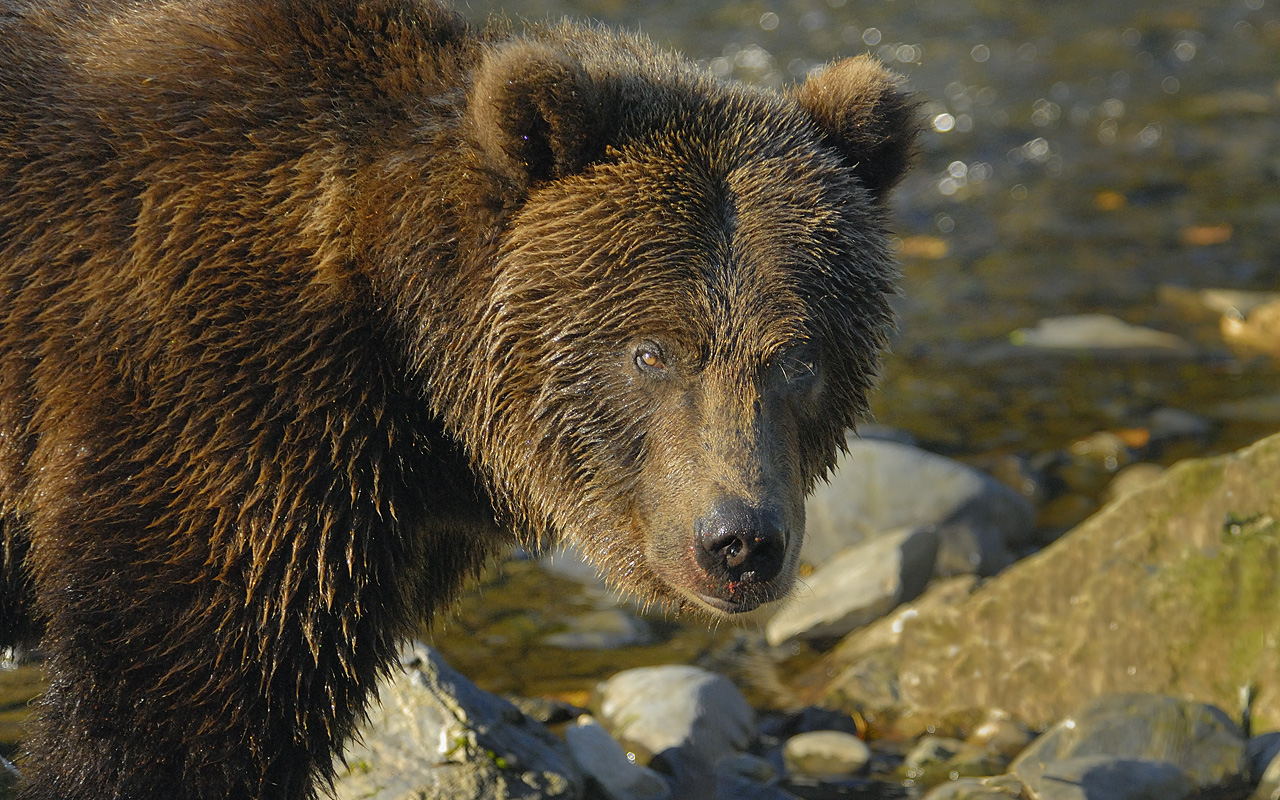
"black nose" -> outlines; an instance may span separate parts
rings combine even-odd
[[[707,573],[737,581],[769,581],[780,572],[785,558],[786,533],[777,514],[751,507],[739,498],[723,497],[714,502],[708,512],[695,523],[696,546],[695,551],[698,564]]]

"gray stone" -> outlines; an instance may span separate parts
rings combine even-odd
[[[585,715],[565,730],[565,738],[570,753],[581,768],[589,787],[595,791],[589,795],[604,800],[671,800],[671,790],[666,780],[657,773],[630,760],[622,747],[591,717]]]
[[[850,436],[847,454],[842,456],[829,483],[819,486],[806,505],[806,541],[801,555],[812,564],[822,564],[847,546],[869,539],[885,531],[910,527],[935,527],[939,537],[938,574],[994,574],[1013,560],[1007,548],[1021,546],[1030,540],[1034,527],[1034,509],[1019,493],[983,473],[958,462],[909,446],[887,441],[860,439]]]
[[[1195,787],[1214,787],[1238,778],[1244,765],[1245,742],[1238,727],[1225,713],[1215,707],[1171,697],[1143,694],[1124,694],[1099,697],[1051,728],[1014,760],[1009,771],[1033,789],[1064,779],[1062,763],[1088,757],[1103,757],[1140,762],[1163,762],[1186,774]],[[1119,767],[1098,767],[1100,775],[1118,774]]]
[[[1280,800],[1280,748],[1280,744],[1277,740],[1280,734],[1268,734],[1268,740],[1250,748],[1251,755],[1256,759],[1252,765],[1258,783],[1249,800]],[[1256,737],[1249,743],[1252,745],[1263,737]]]
[[[715,771],[715,800],[796,800],[795,796],[778,787],[778,773],[768,761],[748,754],[739,754],[724,758],[717,765]]]
[[[335,800],[449,800],[464,797],[576,800],[582,796],[583,778],[559,739],[506,701],[481,690],[450,667],[432,648],[417,642],[402,657],[404,670],[379,686],[380,702],[372,707],[360,735],[347,745],[334,788]]]
[[[714,767],[722,759],[745,750],[755,737],[754,712],[739,690],[726,678],[693,666],[667,665],[632,669],[618,673],[601,684],[597,689],[599,719],[618,741],[642,761],[651,759],[650,766],[671,775],[675,782],[673,793],[677,798],[714,792]]]
[[[1280,556],[1280,434],[1231,455],[1180,462],[1149,487],[1124,495],[1040,552],[1022,560],[969,593],[935,603],[933,586],[920,599],[844,639],[818,669],[832,676],[816,697],[826,707],[847,711],[891,711],[924,720],[971,708],[1002,708],[1035,729],[1051,725],[1091,699],[1105,693],[1142,692],[1189,697],[1233,709],[1240,706],[1236,688],[1280,672],[1280,650],[1264,643],[1280,641],[1280,616],[1275,613],[1275,566]],[[1261,730],[1280,728],[1280,685],[1262,682],[1253,704],[1253,723]]]
[[[866,768],[872,757],[870,748],[858,737],[845,732],[830,730],[800,733],[787,740],[783,748],[783,759],[788,771],[816,777],[831,778],[855,776]]]
[[[1204,437],[1212,431],[1213,425],[1211,420],[1181,409],[1163,407],[1155,410],[1149,415],[1148,424],[1152,440],[1157,442],[1175,439]]]
[[[1072,758],[1050,764],[1036,783],[1027,783],[1033,800],[1184,800],[1194,793],[1193,783],[1181,769],[1167,762],[1107,755],[1092,755]]]
[[[1186,341],[1175,335],[1145,327],[1132,325],[1112,316],[1103,314],[1081,314],[1042,319],[1034,328],[1019,329],[1011,335],[1014,344],[1025,347],[1052,350],[1131,351],[1169,351],[1187,354],[1193,350]]]
[[[765,625],[766,637],[775,646],[792,638],[811,640],[838,638],[887,614],[901,603],[915,598],[923,591],[932,574],[938,546],[936,531],[930,527],[918,527],[889,532],[841,551],[801,581],[795,592]]]
[[[1271,731],[1252,737],[1246,745],[1246,757],[1248,769],[1248,775],[1255,781],[1260,778],[1280,753],[1280,732]]]
[[[647,644],[653,640],[652,632],[647,624],[621,608],[613,607],[589,612],[567,620],[568,630],[546,636],[543,641],[547,644],[564,649],[581,650],[595,650],[616,649]]]

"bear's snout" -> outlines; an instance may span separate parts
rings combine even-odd
[[[706,514],[696,520],[694,525],[695,541],[695,558],[699,567],[718,584],[725,584],[732,594],[732,587],[739,584],[763,585],[776,578],[786,560],[787,532],[779,516],[770,510],[750,506],[744,500],[734,497],[721,497],[712,503]]]

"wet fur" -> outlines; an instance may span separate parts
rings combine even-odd
[[[593,556],[616,583],[672,607],[700,608],[699,591],[750,605],[784,594],[790,575],[739,590],[690,565],[687,529],[711,496],[728,491],[777,508],[790,532],[787,572],[798,554],[805,492],[831,464],[845,428],[862,413],[887,326],[892,277],[883,230],[883,197],[903,170],[914,131],[909,100],[869,61],[843,62],[788,96],[718,83],[640,39],[577,26],[477,32],[442,7],[390,0],[247,0],[95,4],[17,2],[0,9],[0,629],[5,644],[40,639],[51,678],[23,764],[23,798],[312,798],[402,637],[448,600],[488,556],[514,539],[572,539]],[[635,343],[660,343],[667,369],[657,380],[636,376]],[[795,351],[821,361],[821,373],[795,379]]]

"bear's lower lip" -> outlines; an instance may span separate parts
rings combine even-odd
[[[721,613],[730,614],[746,613],[754,610],[762,604],[758,599],[746,598],[740,601],[732,601],[698,592],[694,594],[700,602]]]

